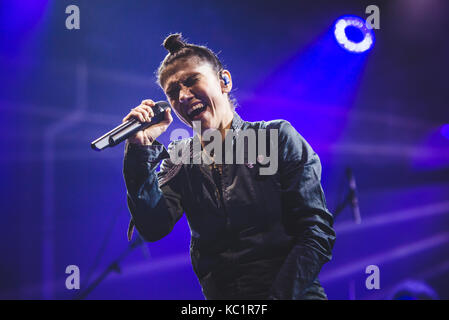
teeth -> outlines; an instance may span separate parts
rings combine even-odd
[[[203,107],[204,105],[202,103],[198,103],[200,104],[197,104],[191,108],[188,112],[189,117],[191,113],[195,110]]]

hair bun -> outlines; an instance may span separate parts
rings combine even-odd
[[[170,34],[164,41],[163,46],[172,54],[178,51],[182,48],[186,46],[186,43],[183,41],[181,33],[176,33],[174,34]]]

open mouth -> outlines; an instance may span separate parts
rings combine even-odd
[[[207,107],[208,106],[201,103],[199,103],[192,107],[187,113],[189,117],[191,120],[195,120],[201,118],[202,114],[206,111]]]

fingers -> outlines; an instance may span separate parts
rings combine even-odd
[[[147,100],[143,100],[141,103],[141,105],[146,105],[150,107],[152,107],[156,104],[155,103],[154,101],[150,99],[145,99]]]
[[[145,117],[148,123],[149,122],[150,122],[152,117],[154,117],[154,113],[152,108],[155,104],[155,102],[154,101],[150,99],[145,99],[147,100],[143,100],[139,106],[136,108],[140,108],[145,114]]]
[[[171,108],[166,108],[164,115],[164,120],[145,129],[145,130],[137,132],[133,137],[128,138],[128,142],[144,145],[151,145],[156,138],[160,135],[167,130],[168,126],[173,122],[173,118],[171,114]],[[154,112],[152,108],[155,106],[155,102],[149,99],[147,99],[142,101],[140,105],[132,109],[129,113],[123,120],[123,123],[131,118],[136,119],[141,122],[151,122],[151,119],[155,116]]]
[[[148,100],[143,100],[141,104],[135,108],[131,109],[131,112],[121,121],[124,122],[130,119],[130,118],[134,118],[141,122],[151,122],[151,118],[154,117],[154,113],[151,107],[155,105],[154,101],[147,99]]]
[[[165,110],[164,120],[162,120],[168,124],[172,124],[171,123],[173,120],[173,118],[171,114],[171,109],[170,107]]]
[[[138,112],[144,116],[145,122],[150,122],[152,117],[154,117],[154,113],[151,107],[145,105],[141,105],[133,109],[137,112]]]

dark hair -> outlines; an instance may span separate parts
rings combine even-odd
[[[157,71],[157,83],[162,87],[166,79],[170,75],[165,72],[167,67],[176,61],[182,59],[187,59],[192,57],[196,57],[203,61],[208,62],[215,71],[219,73],[224,69],[222,63],[213,51],[205,46],[196,45],[185,42],[181,33],[174,33],[167,36],[163,43],[163,45],[169,52],[161,63]],[[237,104],[235,100],[229,92],[228,97],[234,109]]]

